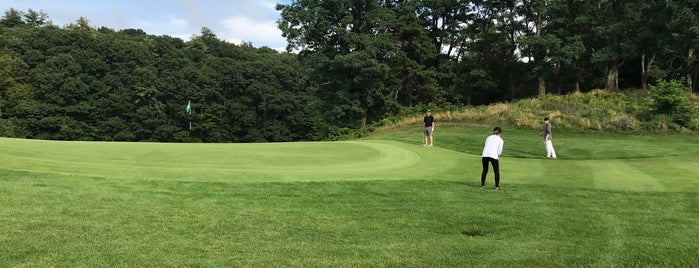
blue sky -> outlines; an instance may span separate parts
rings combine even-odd
[[[243,41],[250,42],[256,47],[267,46],[281,51],[285,48],[286,42],[276,24],[279,14],[274,8],[277,3],[288,4],[291,0],[170,0],[90,0],[0,0],[0,7],[3,13],[11,7],[24,12],[30,9],[48,14],[50,21],[59,26],[64,26],[75,21],[82,16],[88,19],[90,25],[96,28],[103,26],[117,30],[131,28],[144,30],[147,34],[162,35],[168,35],[188,40],[193,35],[198,35],[203,27],[208,27],[221,39],[238,44]]]

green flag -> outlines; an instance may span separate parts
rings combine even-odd
[[[185,110],[187,114],[188,113],[192,113],[190,112],[191,110],[191,100],[188,100],[188,102]]]

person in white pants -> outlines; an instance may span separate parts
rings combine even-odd
[[[551,158],[556,159],[557,157],[552,143],[551,126],[550,122],[548,117],[544,117],[544,131],[540,134],[543,136],[546,149],[547,153],[547,158]]]

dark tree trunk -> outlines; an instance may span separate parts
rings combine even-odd
[[[618,78],[619,80],[619,72],[618,67],[620,66],[616,63],[608,64],[607,71],[606,91],[611,92],[618,91],[619,87]]]
[[[641,83],[641,87],[644,91],[646,89],[648,81],[649,73],[652,68],[656,55],[654,54],[649,58],[651,59],[646,59],[646,53],[642,53],[641,67],[642,74],[641,79],[642,79]]]
[[[540,74],[539,76],[538,74],[538,82],[539,94],[539,98],[545,98],[546,92],[546,85],[544,77]]]

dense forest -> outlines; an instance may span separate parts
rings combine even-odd
[[[249,44],[235,45],[219,38],[207,27],[187,41],[175,37],[150,35],[138,29],[117,30],[90,26],[88,18],[78,18],[75,23],[57,27],[43,11],[7,9],[0,19],[0,136],[46,139],[86,140],[211,142],[241,142],[319,140],[351,130],[363,128],[409,106],[477,105],[537,96],[603,89],[610,92],[644,88],[660,79],[680,80],[688,90],[699,92],[699,0],[626,1],[618,0],[484,0],[472,1],[450,0],[340,0],[322,1],[300,0],[276,7],[281,13],[278,24],[288,42],[288,52],[281,53],[266,47],[256,48]],[[191,111],[184,108],[191,101]]]

